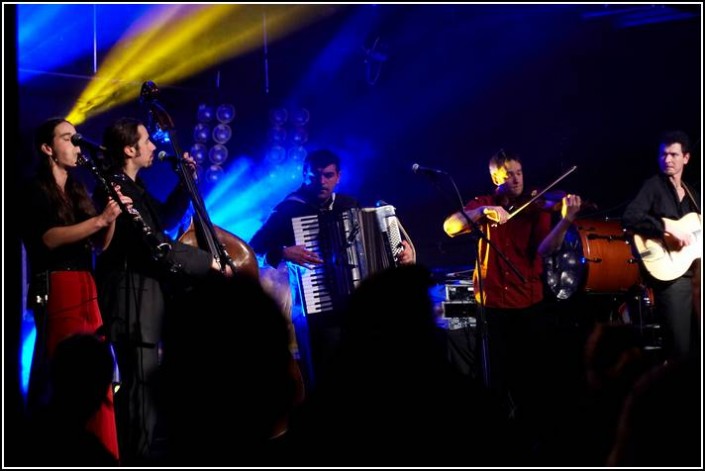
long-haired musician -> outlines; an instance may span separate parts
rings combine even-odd
[[[47,367],[59,343],[74,334],[102,334],[103,321],[96,297],[96,286],[93,274],[93,249],[100,251],[108,247],[112,240],[117,219],[122,209],[111,199],[101,212],[96,211],[85,186],[74,174],[81,148],[73,144],[71,138],[77,133],[74,125],[63,118],[51,118],[37,128],[35,143],[39,158],[37,173],[34,182],[26,187],[24,214],[31,215],[22,226],[22,235],[28,256],[31,279],[28,303],[34,314],[37,330],[29,394],[29,404],[32,413],[41,410],[50,398]],[[87,430],[95,435],[117,463],[119,458],[112,390],[108,389],[101,407],[88,421]],[[67,457],[72,462],[67,464],[84,463],[99,466],[105,462],[85,462],[86,456]],[[124,203],[131,203],[130,199],[119,194]]]

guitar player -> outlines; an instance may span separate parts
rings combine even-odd
[[[664,247],[663,256],[653,263],[647,260],[653,251],[645,250],[640,253],[642,260],[641,266],[645,282],[653,291],[655,312],[662,326],[664,359],[682,359],[690,355],[699,355],[700,335],[700,270],[701,252],[694,247],[702,247],[702,222],[699,205],[700,197],[692,186],[686,184],[682,178],[684,170],[690,159],[690,144],[688,136],[683,131],[672,131],[661,135],[658,159],[660,172],[644,181],[637,195],[626,207],[622,221],[623,229],[634,235],[635,241],[647,240],[655,243],[654,247]],[[691,254],[691,263],[685,263],[684,268],[665,276],[661,273],[668,273],[668,264],[684,253]],[[657,273],[655,264],[660,264],[663,269]]]

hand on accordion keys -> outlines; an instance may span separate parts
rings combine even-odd
[[[294,245],[296,246],[284,247],[282,249],[282,257],[283,259],[308,268],[312,265],[318,265],[323,264],[323,260],[314,252],[306,249],[304,245]]]

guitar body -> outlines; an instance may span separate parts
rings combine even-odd
[[[637,254],[647,270],[654,278],[663,281],[671,281],[683,275],[695,260],[702,257],[702,216],[693,212],[687,214],[678,220],[668,220],[680,228],[693,234],[696,239],[695,243],[679,248],[668,236],[663,240],[645,238],[637,234],[634,235],[634,244]]]

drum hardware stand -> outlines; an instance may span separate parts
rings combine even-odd
[[[451,175],[446,172],[438,172],[434,173],[424,173],[432,178],[434,184],[446,197],[447,195],[438,184],[436,180],[437,176],[442,175],[447,176],[454,188],[458,201],[460,214],[472,229],[470,233],[473,253],[476,268],[480,301],[477,305],[477,326],[479,330],[480,338],[480,351],[482,369],[483,383],[490,390],[491,384],[489,349],[489,336],[485,308],[485,299],[483,285],[482,269],[479,265],[479,258],[478,247],[480,239],[484,240],[492,250],[494,250],[513,272],[522,282],[526,282],[525,278],[518,270],[494,244],[485,234],[477,223],[471,220],[465,212],[463,201],[455,181]]]
[[[634,296],[636,304],[638,319],[638,330],[641,341],[643,342],[642,347],[644,351],[656,351],[661,350],[660,330],[661,326],[659,322],[654,318],[652,302],[646,287],[642,285],[638,285],[638,290]]]

